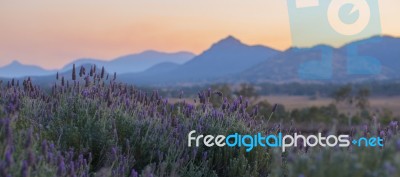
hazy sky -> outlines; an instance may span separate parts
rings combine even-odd
[[[14,60],[18,60],[25,64],[39,65],[48,69],[60,68],[65,64],[77,58],[86,57],[98,58],[107,60],[126,54],[135,53],[150,49],[169,52],[180,51],[190,51],[197,54],[208,48],[211,44],[228,35],[233,35],[248,44],[261,44],[283,50],[291,46],[291,41],[286,0],[157,0],[42,0],[33,1],[2,0],[0,4],[0,66],[7,64]],[[400,36],[400,23],[398,19],[400,15],[400,0],[379,0],[383,33],[395,36]]]

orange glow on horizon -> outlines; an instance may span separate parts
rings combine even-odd
[[[212,44],[229,35],[233,35],[244,43],[252,45],[257,44],[265,45],[276,49],[285,50],[291,46],[291,40],[286,1],[274,1],[256,0],[252,1],[232,0],[226,0],[214,1],[210,0],[196,1],[173,0],[169,1],[145,0],[130,1],[124,0],[109,1],[105,0],[94,0],[82,1],[78,0],[62,1],[43,0],[41,3],[28,1],[29,2],[9,1],[0,3],[0,57],[0,66],[7,64],[14,60],[18,60],[22,63],[38,65],[48,69],[56,69],[78,58],[87,57],[108,60],[120,56],[152,49],[165,52],[188,51],[198,54],[205,50]],[[400,13],[397,9],[400,5],[399,0],[381,0],[380,4],[383,33],[395,36],[400,36],[400,24],[395,22]]]

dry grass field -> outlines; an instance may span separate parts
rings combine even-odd
[[[309,97],[305,96],[281,96],[275,95],[277,96],[264,96],[260,98],[260,100],[265,99],[267,99],[269,103],[274,103],[283,104],[287,110],[291,110],[297,108],[304,108],[314,106],[319,106],[328,105],[333,102],[333,99],[329,98],[325,98],[311,99]],[[392,111],[394,115],[399,116],[400,116],[400,96],[396,96],[394,97],[373,97],[369,99],[370,103],[371,109],[375,110],[377,109],[381,110],[383,109],[387,109]],[[351,109],[342,104],[339,104],[338,107],[339,110],[345,113],[351,110]]]
[[[315,106],[325,106],[330,104],[334,102],[333,98],[328,98],[324,97],[315,99],[311,99],[310,97],[306,96],[299,96],[277,95],[273,95],[271,96],[263,96],[259,97],[257,101],[267,100],[270,104],[280,104],[284,105],[286,110],[300,109]],[[370,108],[373,111],[386,109],[391,111],[395,116],[400,116],[400,96],[395,96],[393,97],[371,97],[369,100],[370,104]],[[350,108],[344,104],[337,104],[338,110],[343,113],[347,113],[350,111],[354,110],[354,108]],[[188,103],[194,104],[194,98],[184,98],[180,99],[176,98],[170,98],[170,102],[174,103],[180,100],[184,100]]]

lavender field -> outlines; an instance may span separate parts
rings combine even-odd
[[[299,177],[322,176],[374,177],[391,176],[400,176],[400,135],[398,122],[394,120],[382,123],[375,120],[363,121],[347,130],[341,130],[342,123],[325,123],[324,134],[335,134],[339,131],[347,131],[352,136],[383,136],[385,146],[381,148],[364,148],[352,146],[346,148],[296,147],[282,153],[280,149],[256,147],[250,152],[246,152],[245,148],[213,147],[188,147],[187,136],[191,130],[212,135],[236,133],[250,134],[260,132],[270,133],[283,132],[287,134],[302,133],[302,129],[294,126],[291,120],[281,119],[277,112],[269,121],[268,116],[277,109],[262,109],[256,103],[241,96],[227,99],[221,90],[205,89],[197,94],[195,102],[184,99],[185,93],[181,92],[173,103],[160,95],[158,91],[143,91],[132,85],[117,82],[116,75],[109,75],[102,70],[92,69],[88,73],[82,68],[78,71],[73,70],[72,76],[54,76],[54,85],[49,90],[37,85],[29,78],[22,80],[12,80],[0,84],[0,177],[56,176],[86,177],[91,176],[169,177],[188,176],[192,177],[211,176],[231,177],[242,176],[290,176]],[[219,100],[217,105],[214,100]]]

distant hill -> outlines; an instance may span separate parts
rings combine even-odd
[[[99,67],[105,66],[110,73],[116,72],[120,74],[128,73],[141,72],[147,70],[155,65],[168,62],[169,63],[181,64],[186,62],[193,58],[195,55],[189,52],[183,52],[169,53],[154,51],[149,50],[141,53],[128,55],[116,58],[108,61],[97,59],[85,58],[76,60],[68,64],[58,71],[60,72],[66,72],[72,69],[72,65],[74,64],[78,67],[84,65],[95,65]],[[43,76],[55,74],[58,70],[47,70],[37,66],[27,65],[22,64],[17,61],[13,61],[13,62],[7,65],[0,68],[0,77],[5,78],[15,78],[27,76]]]
[[[37,66],[21,64],[21,63],[17,61],[13,61],[13,62],[0,68],[0,77],[9,78],[16,78],[26,76],[43,76],[55,73],[55,71],[49,71]]]
[[[166,73],[172,71],[176,69],[180,66],[179,64],[168,62],[164,62],[166,63],[161,63],[151,67],[152,68],[147,69],[146,71],[141,73],[141,74],[145,74],[150,76],[155,75]]]
[[[107,61],[96,59],[79,59],[72,62],[64,67],[61,71],[65,71],[71,69],[73,64],[80,66],[84,64],[94,64],[98,66],[105,66],[109,72],[116,72],[120,74],[128,73],[141,72],[146,70],[155,65],[166,62],[181,64],[186,62],[193,58],[194,54],[187,52],[183,52],[169,53],[154,51],[146,51],[141,53],[128,55],[120,57]]]
[[[287,82],[294,81],[305,82],[309,81],[336,82],[344,82],[370,80],[381,80],[396,79],[400,78],[400,39],[386,36],[381,37],[374,37],[350,43],[339,48],[333,48],[329,46],[320,45],[310,48],[292,48],[287,50],[280,55],[274,57],[268,61],[252,67],[243,72],[239,73],[234,76],[236,80],[255,82]],[[305,71],[299,71],[303,64],[310,62],[321,61],[321,51],[331,51],[332,61],[331,77],[326,77],[329,79],[321,79],[321,75],[330,73],[326,70],[321,70],[323,67],[316,65]],[[372,57],[380,63],[380,72],[375,74],[366,74],[371,73],[376,69],[377,64],[371,64],[362,62]],[[351,60],[353,64],[349,63]],[[305,75],[309,77],[304,78]]]
[[[199,82],[210,81],[229,75],[239,73],[255,65],[269,60],[273,56],[280,54],[280,51],[267,47],[259,45],[251,46],[244,44],[240,41],[232,36],[229,36],[213,44],[210,48],[191,60],[170,71],[162,72],[157,75],[148,76],[146,72],[138,73],[126,74],[122,76],[122,81],[129,82],[141,83],[144,79],[146,83],[152,82],[154,83],[179,82]],[[148,77],[144,78],[140,78],[137,76],[143,77],[144,74]]]

